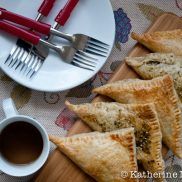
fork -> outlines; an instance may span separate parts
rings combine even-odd
[[[45,60],[49,53],[49,49],[41,44],[39,44],[36,46],[32,46],[29,44],[25,44],[25,41],[23,42],[23,47],[22,45],[22,40],[20,44],[20,46],[25,48],[24,52],[23,50],[19,48],[20,49],[16,49],[16,47],[12,50],[10,55],[5,63],[9,60],[9,58],[13,61],[10,61],[9,66],[13,67],[15,65],[16,63],[15,69],[15,70],[19,68],[21,65],[21,70],[25,67],[29,68],[35,73],[39,70],[43,62],[43,60]],[[68,0],[68,1],[62,10],[58,13],[57,20],[58,20],[63,23],[61,24],[63,25],[66,23],[71,14],[71,13],[79,1],[80,0]],[[48,0],[48,1],[43,3],[39,9],[39,13],[37,17],[37,18],[42,17],[41,13],[42,14],[47,17],[49,10],[50,12],[50,8],[52,8],[54,2],[48,2],[51,1],[56,1],[54,0]],[[37,55],[40,59],[35,59],[35,61],[32,61],[31,56],[29,56],[29,54]],[[59,29],[60,26],[56,21],[53,27],[55,29]],[[23,53],[28,56],[27,57],[21,56],[17,57],[16,55],[19,54],[23,55]],[[52,40],[53,36],[49,36],[48,41]],[[36,60],[39,64],[35,64]],[[27,55],[27,52],[30,51],[28,55]],[[15,19],[18,18],[17,16]],[[45,6],[47,5],[48,7]],[[18,61],[18,64],[16,64],[17,63]]]
[[[99,40],[89,36],[82,34],[74,34],[72,35],[58,31],[53,28],[51,28],[49,33],[67,40],[72,43],[72,45],[75,49],[80,50],[93,54],[101,56],[106,56],[106,53],[107,55],[109,49],[109,45]],[[70,8],[74,8],[74,3],[72,6],[63,8],[56,17],[55,19],[55,23],[54,27],[57,27],[57,29],[62,26],[64,26],[67,21],[68,18],[70,14],[70,12],[68,12],[73,10]],[[76,6],[79,0],[73,0]]]
[[[57,16],[57,19],[55,19],[55,23],[54,22],[53,28],[57,30],[62,26],[64,26],[77,4],[78,4],[79,0],[68,0],[68,1],[64,7],[60,11]],[[49,53],[49,49],[41,44],[36,45],[38,46],[33,46],[31,50],[30,54],[41,56],[41,55],[45,58],[47,57]],[[31,60],[27,61],[23,60],[20,59],[20,63],[15,67],[15,71],[19,66],[19,65],[23,64],[23,67],[28,67],[28,65],[30,65]],[[38,71],[43,63],[43,60],[39,65],[35,67],[31,67],[31,68],[35,74]],[[51,35],[49,35],[47,41],[51,42],[51,41],[53,38],[53,36]],[[56,22],[58,19],[61,23],[62,21],[62,25]],[[34,63],[33,61],[32,64]]]
[[[106,56],[107,53],[109,49],[109,45],[106,44],[92,37],[81,34],[76,34],[72,35],[72,36],[59,31],[53,28],[49,25],[46,26],[48,27],[43,27],[42,29],[38,29],[40,28],[40,25],[38,26],[37,27],[35,23],[34,29],[44,34],[49,35],[55,35],[61,37],[70,41],[75,49],[81,50],[85,52],[101,56]],[[73,3],[72,2],[72,6],[69,6],[68,7],[69,3],[68,1],[66,8],[63,8],[57,16],[55,20],[56,21],[56,25],[57,27],[62,26],[64,26],[65,22],[66,22],[70,15],[70,10],[71,12],[78,1],[79,0],[73,0],[71,1],[76,2],[73,7]],[[16,19],[13,20],[13,22],[17,23],[20,21],[16,21],[21,18],[21,24],[23,21],[23,17],[17,16]],[[23,25],[27,26],[27,24],[25,22],[21,25]],[[36,71],[39,69],[37,65],[35,72]],[[23,60],[23,63],[27,64],[28,63]],[[48,51],[43,51],[44,53],[44,54]],[[35,51],[31,51],[33,52],[34,55],[35,53]],[[14,16],[16,15],[14,14],[10,13]],[[19,66],[18,64],[15,69]],[[42,58],[46,57],[47,53],[44,57]],[[39,64],[39,66],[40,68],[41,64]],[[71,7],[73,8],[71,9],[70,7]],[[14,61],[15,63],[17,62],[15,61]]]
[[[30,49],[31,51],[32,45],[27,42],[23,41],[25,40],[19,39],[18,39],[15,46],[12,49],[8,57],[5,62],[5,64],[9,61],[7,60],[12,60],[9,64],[9,66],[13,67],[16,62],[20,56],[18,57],[17,57],[18,55],[24,53],[25,51],[25,55]],[[38,21],[43,21],[41,20],[45,17],[47,17],[51,10],[55,2],[55,0],[44,0],[38,10],[38,14],[35,20]],[[38,62],[40,62],[40,60],[46,59],[42,56],[39,61],[39,59],[38,58]],[[14,64],[11,64],[12,63]]]
[[[32,32],[25,30],[10,23],[4,20],[0,20],[0,29],[7,32],[24,40],[29,42],[34,45],[41,44],[49,48],[50,49],[52,49],[57,52],[62,59],[66,62],[85,69],[89,70],[94,71],[95,66],[95,62],[94,62],[96,59],[90,56],[83,51],[77,50],[70,46],[64,46],[56,45],[45,40],[41,39],[42,38],[38,35]],[[33,75],[33,72],[32,74],[29,70],[27,74],[30,74],[30,79]]]
[[[29,28],[31,28],[31,27],[36,31],[48,36],[57,36],[67,40],[72,43],[72,45],[75,49],[80,50],[94,54],[102,56],[104,56],[108,53],[109,47],[109,45],[101,41],[89,36],[82,34],[76,34],[70,35],[62,32],[54,28],[47,24],[39,23],[35,21],[13,13],[9,12],[5,10],[2,10],[2,17],[4,13],[5,20],[8,20],[12,22],[20,24]],[[55,20],[58,23],[56,24],[62,26],[62,20],[59,18],[62,17],[59,13]],[[62,12],[63,11],[59,12],[62,13]],[[63,18],[65,18],[64,15]],[[11,18],[10,16],[11,14]],[[7,19],[6,17],[7,15]],[[13,16],[13,20],[12,18]]]
[[[72,45],[75,49],[80,50],[93,54],[101,56],[106,56],[106,53],[107,55],[109,49],[109,45],[99,40],[89,36],[82,34],[74,34],[72,35],[58,31],[59,27],[60,27],[64,26],[68,19],[71,13],[79,1],[80,0],[69,0],[65,6],[58,14],[55,19],[55,23],[53,27],[50,27],[48,35],[49,33],[50,37],[51,35],[60,37],[67,40],[72,43]]]

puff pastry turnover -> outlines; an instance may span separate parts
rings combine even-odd
[[[94,92],[108,96],[119,102],[124,103],[145,103],[154,102],[157,110],[163,137],[163,142],[172,150],[174,154],[181,158],[182,158],[182,115],[180,105],[181,103],[174,88],[173,80],[171,76],[165,75],[166,76],[156,78],[149,80],[131,79],[119,81],[113,83],[107,84],[99,88],[94,89]]]
[[[182,56],[176,56],[172,53],[152,53],[147,55],[143,57],[130,57],[126,58],[126,63],[134,69],[142,78],[147,79],[151,79],[156,77],[166,75],[164,74],[169,74],[173,77],[175,88],[182,102]]]
[[[159,121],[155,108],[155,104],[121,104],[113,102],[113,103],[100,102],[89,104],[73,105],[68,102],[66,102],[67,107],[74,112],[85,122],[94,130],[102,132],[115,130],[123,128],[134,127],[135,129],[135,133],[137,152],[137,159],[141,161],[146,171],[161,173],[164,172],[164,163],[161,152],[162,144],[161,145],[162,137]]]
[[[121,172],[124,171],[128,172],[129,175],[131,171],[137,171],[135,144],[134,129],[129,127],[128,129],[124,129],[106,133],[93,132],[76,135],[69,137],[63,137],[61,138],[53,136],[50,136],[50,140],[57,145],[59,149],[80,167],[88,174],[92,177],[99,182],[128,182],[139,181],[129,176],[125,179],[121,177]]]
[[[131,34],[131,37],[139,42],[151,50],[155,52],[167,53],[171,53],[171,52],[177,55],[182,56],[182,29],[175,29],[177,30],[166,31],[162,31],[151,33],[146,33],[141,35],[134,33]]]

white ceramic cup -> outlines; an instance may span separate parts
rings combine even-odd
[[[1,171],[9,175],[19,177],[27,176],[32,174],[39,170],[43,165],[47,159],[49,154],[50,146],[50,145],[47,132],[46,131],[40,123],[34,119],[28,116],[20,115],[19,115],[13,102],[11,98],[7,98],[9,99],[3,100],[3,108],[6,118],[2,121],[0,121],[0,132],[8,125],[15,122],[19,121],[23,121],[31,124],[37,128],[41,135],[43,140],[43,147],[42,152],[38,158],[34,161],[32,163],[20,165],[18,164],[14,164],[9,162],[0,155],[0,171]]]

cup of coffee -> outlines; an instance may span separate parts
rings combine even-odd
[[[12,176],[21,177],[30,175],[34,173],[41,168],[47,159],[49,154],[50,145],[48,137],[46,131],[40,123],[34,119],[28,116],[19,115],[11,98],[10,98],[3,101],[3,108],[6,118],[2,121],[0,121],[0,171]]]

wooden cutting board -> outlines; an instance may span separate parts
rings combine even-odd
[[[39,182],[74,182],[89,182],[94,181],[72,162],[63,154],[57,149],[50,155],[50,156],[48,160],[34,181]],[[163,30],[182,29],[182,18],[170,13],[166,13],[159,17],[155,22],[147,31],[148,32],[152,32],[156,31]],[[134,78],[138,77],[135,72],[128,67],[124,62],[117,70],[113,75],[109,82],[120,80],[127,78]],[[82,122],[83,121],[78,120],[71,129],[68,134],[69,136],[75,134],[87,132],[90,132],[91,130],[87,125]],[[150,52],[147,49],[142,46],[138,44],[136,44],[136,45],[129,55],[131,57],[144,55],[145,54]],[[93,102],[102,101],[108,101],[108,98],[101,96],[97,96],[94,100]],[[163,148],[163,156],[165,156],[168,150],[164,145]]]

